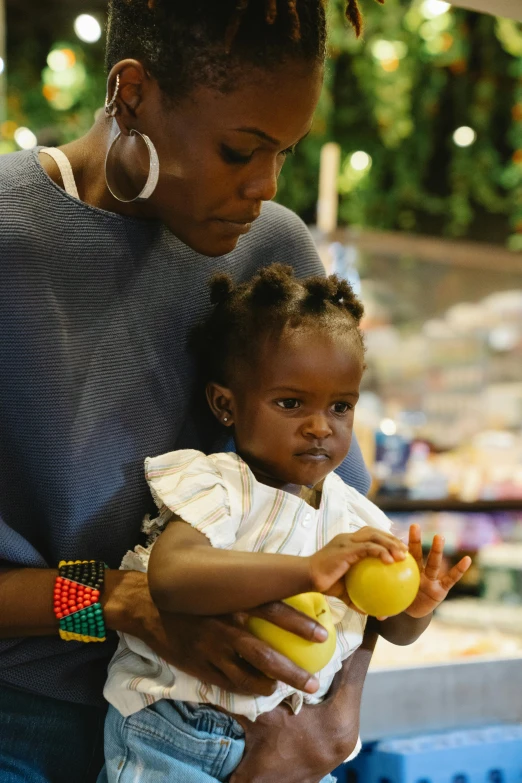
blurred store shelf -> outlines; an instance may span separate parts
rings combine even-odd
[[[455,499],[425,500],[419,499],[408,499],[378,496],[373,499],[377,506],[386,512],[395,513],[437,512],[483,513],[505,511],[522,511],[522,499],[484,500],[479,500],[472,502],[466,502]]]
[[[409,234],[405,232],[392,232],[373,230],[339,228],[328,236],[330,242],[339,242],[345,245],[354,245],[361,251],[392,256],[398,256],[406,254],[418,263],[431,262],[466,269],[483,270],[489,273],[510,273],[521,274],[521,257],[519,253],[494,245],[483,242],[474,242]]]

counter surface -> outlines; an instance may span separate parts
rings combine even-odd
[[[502,722],[522,722],[522,636],[511,636],[490,630],[473,630],[448,627],[435,620],[428,630],[415,644],[408,647],[397,647],[379,640],[364,688],[361,713],[361,736],[363,741],[372,741],[417,733],[465,728]]]

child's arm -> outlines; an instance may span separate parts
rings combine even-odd
[[[384,619],[371,621],[378,633],[387,640],[397,645],[408,645],[416,641],[429,625],[433,616],[433,612],[447,596],[449,592],[468,570],[471,564],[471,559],[467,556],[463,558],[447,573],[441,575],[441,569],[444,546],[444,539],[439,534],[435,536],[425,565],[423,561],[420,526],[415,524],[410,526],[409,539],[409,551],[417,562],[421,576],[419,591],[414,601],[408,609],[400,615]]]
[[[409,645],[416,641],[429,626],[432,618],[432,613],[422,618],[412,618],[405,612],[398,615],[381,620],[371,617],[368,618],[368,629],[373,630],[388,641],[396,645],[403,646]]]
[[[407,550],[406,545],[390,534],[370,527],[365,527],[353,534],[339,535],[311,557],[278,554],[243,552],[212,547],[205,535],[183,521],[173,521],[161,535],[152,549],[148,572],[149,588],[155,604],[163,611],[207,615],[217,615],[251,609],[268,602],[283,599],[302,592],[316,591],[339,595],[345,590],[342,578],[351,565],[367,556],[379,557],[385,562],[403,559]]]

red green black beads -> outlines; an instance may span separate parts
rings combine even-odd
[[[59,575],[55,581],[54,594],[54,612],[59,621],[60,637],[66,641],[97,642],[105,641],[106,634],[102,608],[99,600],[104,581],[106,566],[102,561],[60,561],[59,566]]]

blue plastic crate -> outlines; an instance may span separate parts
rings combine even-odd
[[[368,780],[369,768],[369,762],[374,748],[374,744],[365,744],[359,754],[354,760],[339,767],[333,772],[333,776],[337,779],[338,783],[364,783]]]
[[[333,773],[340,783],[522,783],[522,725],[505,724],[476,729],[462,730],[379,742],[369,748],[365,748],[358,758]]]

